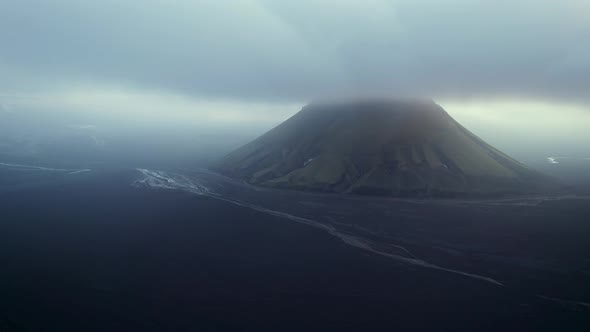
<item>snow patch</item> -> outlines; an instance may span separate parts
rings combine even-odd
[[[62,172],[71,174],[75,174],[92,171],[90,169],[67,169],[55,168],[36,166],[31,165],[27,165],[8,163],[4,163],[0,162],[0,166],[13,170],[22,171],[41,171],[58,172]]]
[[[590,157],[581,158],[577,157],[573,157],[561,156],[559,157],[547,157],[548,162],[552,164],[559,164],[558,160],[590,160]]]

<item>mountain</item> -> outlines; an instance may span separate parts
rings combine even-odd
[[[341,102],[312,103],[283,123],[251,142],[227,155],[211,167],[215,171],[259,186],[327,192],[393,195],[417,195],[438,196],[514,193],[531,193],[545,190],[553,185],[550,179],[518,162],[482,140],[455,121],[442,107],[431,101],[370,99]]]

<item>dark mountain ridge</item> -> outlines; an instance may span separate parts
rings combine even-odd
[[[432,101],[424,100],[409,100],[367,99],[346,102],[312,103],[286,121],[253,141],[234,151],[212,166],[213,170],[228,176],[242,179],[252,184],[270,187],[329,192],[392,195],[416,195],[437,196],[519,193],[533,193],[547,190],[554,185],[552,180],[511,158],[482,140],[455,121],[444,109]]]

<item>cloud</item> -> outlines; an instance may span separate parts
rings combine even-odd
[[[81,124],[76,124],[72,125],[68,125],[67,127],[69,128],[83,130],[92,130],[96,129],[96,127],[95,125]]]
[[[590,45],[587,41],[590,28],[590,6],[587,0],[442,1],[378,0],[203,0],[199,1],[119,0],[89,1],[67,0],[11,0],[0,2],[0,69],[3,74],[0,93],[21,93],[74,89],[82,85],[117,86],[166,94],[181,94],[196,98],[231,100],[265,103],[302,102],[325,94],[376,93],[424,95],[446,99],[511,97],[586,103],[590,100],[586,89],[590,86]]]
[[[302,106],[297,103],[244,102],[228,100],[207,100],[184,95],[164,92],[155,90],[131,89],[119,86],[110,86],[80,85],[66,89],[52,89],[45,93],[39,92],[32,98],[16,95],[0,95],[0,98],[11,101],[13,108],[19,113],[32,112],[39,114],[53,114],[61,118],[66,118],[77,113],[94,115],[77,120],[106,119],[111,124],[116,123],[141,127],[146,126],[173,127],[208,128],[220,125],[266,127],[276,125],[297,111]],[[78,129],[97,129],[96,124],[74,124],[68,123],[68,127]]]

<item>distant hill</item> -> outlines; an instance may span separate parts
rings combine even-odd
[[[283,123],[251,142],[229,154],[211,167],[215,171],[257,185],[282,188],[329,192],[392,195],[424,195],[431,196],[444,195],[522,193],[530,193],[545,190],[553,185],[552,180],[516,161],[485,142],[459,124],[441,107],[432,101],[418,100],[373,100],[328,103],[312,103]]]

